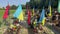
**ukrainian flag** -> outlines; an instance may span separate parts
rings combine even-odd
[[[52,15],[51,7],[51,3],[49,1],[49,11],[50,11],[48,15],[51,17]]]
[[[34,7],[33,9],[32,16],[34,16]]]
[[[35,19],[34,23],[33,21],[33,26],[36,26],[37,24],[37,19]]]
[[[18,17],[18,19],[23,21],[24,19],[24,15],[23,10]]]
[[[60,14],[60,0],[58,2],[58,11]]]
[[[46,20],[45,15],[45,11],[43,7],[40,17],[39,22],[42,23],[43,26],[45,23],[45,18]]]
[[[23,14],[24,14],[22,10],[22,6],[20,4],[14,15],[12,15],[20,20],[24,20],[24,18]]]
[[[18,18],[18,17],[20,14],[22,10],[22,6],[20,4],[13,16],[16,18]]]

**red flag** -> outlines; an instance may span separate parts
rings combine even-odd
[[[9,18],[8,17],[8,13],[10,6],[8,6],[10,5],[6,6],[6,9],[4,15],[3,14],[3,19]]]
[[[28,9],[28,25],[32,24],[31,23],[31,19],[30,21],[31,17],[31,13]]]

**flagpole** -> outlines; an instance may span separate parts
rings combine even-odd
[[[9,1],[7,0],[8,12],[9,20],[10,22],[10,16],[9,7],[10,9],[9,5]],[[8,24],[10,25],[9,21]]]
[[[24,16],[23,16],[24,13],[23,13],[22,6],[21,6],[21,3],[19,3],[20,4],[20,8],[21,10],[20,11],[21,12],[20,15],[18,16],[19,22],[22,22],[24,20]],[[22,1],[20,0],[20,1]],[[22,12],[21,11],[22,11]]]
[[[20,22],[21,22],[20,18],[19,21]],[[21,4],[20,2],[19,4]],[[20,1],[21,3],[21,0]]]
[[[50,18],[51,18],[50,20],[50,24],[52,20],[52,15]],[[51,0],[50,1],[50,8],[51,6]],[[50,10],[51,11],[51,7]],[[52,13],[53,12],[51,12],[51,13]]]
[[[51,16],[52,14],[52,6],[51,8]],[[51,23],[52,21],[52,15],[51,17]],[[50,2],[52,5],[51,0],[50,1]]]
[[[49,17],[49,21],[51,24],[52,19],[52,15],[51,8],[51,0],[49,2],[49,10],[51,15]]]
[[[7,0],[7,7],[9,5],[9,1]],[[9,14],[9,11],[8,11],[8,14]],[[10,15],[9,15],[9,18],[10,18]],[[9,9],[8,9],[9,10]]]

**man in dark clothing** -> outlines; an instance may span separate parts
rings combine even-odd
[[[56,16],[54,14],[52,17],[53,22],[55,19],[56,21]]]
[[[60,13],[58,19],[59,20],[58,24],[60,28]]]

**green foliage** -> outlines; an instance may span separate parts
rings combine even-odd
[[[3,7],[1,8],[0,9],[1,10],[5,10],[5,8]]]
[[[11,7],[10,5],[10,9],[13,9],[11,10],[16,9],[17,9],[17,6],[16,5],[12,5]]]
[[[47,9],[50,1],[51,1],[51,4],[52,8],[57,8],[58,2],[58,0],[30,0],[30,2],[27,2],[26,5],[29,5],[32,9],[33,7],[39,9],[43,7],[44,5]]]
[[[10,5],[10,10],[16,10],[18,7],[19,6],[13,5],[11,7]],[[26,9],[26,6],[24,5],[22,5],[22,9]],[[3,7],[1,8],[0,9],[1,10],[5,10],[5,8]]]
[[[26,5],[22,5],[22,9],[26,9]]]

